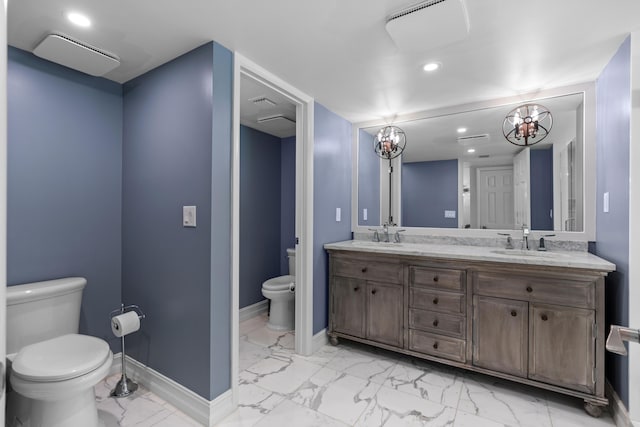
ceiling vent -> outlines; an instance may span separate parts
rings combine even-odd
[[[48,34],[41,43],[37,45],[33,51],[35,55],[48,60],[93,76],[101,76],[114,69],[120,65],[120,60],[114,55],[107,53],[87,44],[73,39],[63,34]]]
[[[253,103],[255,105],[261,107],[265,107],[276,106],[277,104],[276,102],[272,100],[265,96],[258,96],[247,100]]]
[[[385,28],[399,49],[409,51],[425,51],[451,44],[466,38],[469,32],[469,20],[464,0],[429,0],[406,8],[388,17]]]
[[[278,114],[276,115],[260,118],[258,118],[257,121],[259,123],[264,123],[276,121],[281,121],[283,120],[291,123],[295,123],[296,121],[287,117],[282,114]]]
[[[461,136],[457,138],[458,144],[464,146],[484,144],[489,142],[489,134],[479,134],[477,135]]]

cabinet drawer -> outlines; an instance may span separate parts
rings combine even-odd
[[[429,287],[456,291],[460,291],[463,287],[463,282],[464,272],[460,270],[434,268],[411,266],[409,280],[411,286],[416,286]]]
[[[420,308],[440,312],[455,314],[463,314],[465,311],[465,300],[464,295],[455,293],[430,290],[418,288],[410,288],[410,307],[415,308]]]
[[[409,330],[409,349],[415,351],[435,356],[453,360],[461,362],[465,362],[465,341],[460,339],[453,338],[440,335],[431,334],[417,330]]]
[[[401,264],[375,263],[368,261],[335,259],[333,262],[333,274],[338,276],[358,278],[369,280],[375,280],[379,282],[396,283],[402,283],[403,279],[403,272]]]
[[[595,308],[595,287],[593,282],[587,281],[565,280],[558,278],[552,278],[546,279],[521,276],[511,276],[478,272],[474,281],[474,294],[519,300],[539,302],[586,308]]]
[[[466,318],[462,316],[448,314],[431,311],[411,308],[409,311],[409,327],[412,329],[420,329],[426,331],[448,335],[460,338],[464,336]]]

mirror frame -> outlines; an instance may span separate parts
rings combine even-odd
[[[578,241],[595,241],[596,227],[596,177],[594,172],[587,175],[587,171],[596,171],[596,126],[595,81],[586,83],[524,93],[519,95],[469,103],[445,107],[397,116],[392,120],[380,119],[352,124],[352,200],[351,205],[352,216],[351,220],[353,233],[370,233],[369,229],[374,226],[359,226],[358,221],[358,157],[359,129],[377,126],[381,127],[392,123],[401,127],[403,122],[431,118],[482,109],[531,102],[542,102],[547,98],[573,94],[582,93],[584,98],[584,145],[583,168],[584,178],[583,189],[584,211],[584,230],[579,232],[553,231],[559,240]],[[432,236],[469,237],[473,238],[484,237],[496,237],[499,232],[514,232],[514,230],[408,227],[402,226],[408,234]],[[534,235],[545,230],[531,230]],[[413,142],[408,140],[407,145]],[[505,140],[505,144],[510,143]]]

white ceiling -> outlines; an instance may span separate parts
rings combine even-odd
[[[123,64],[104,76],[118,82],[125,82],[212,39],[245,56],[317,100],[326,107],[353,122],[377,119],[392,119],[394,115],[493,98],[515,95],[524,92],[594,80],[629,32],[640,28],[640,0],[538,0],[534,2],[499,0],[465,0],[470,27],[469,35],[462,41],[429,50],[405,51],[398,48],[385,29],[386,17],[416,2],[411,0],[326,0],[313,2],[296,0],[189,0],[177,1],[155,0],[8,0],[8,39],[10,45],[30,51],[50,32],[57,31],[117,55]],[[93,20],[93,26],[84,30],[66,22],[65,13],[71,10],[83,12]],[[441,70],[430,75],[422,71],[422,65],[433,60],[443,63]],[[452,23],[439,22],[443,29]]]

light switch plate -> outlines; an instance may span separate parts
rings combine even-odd
[[[186,227],[196,227],[196,206],[183,206],[183,226]]]
[[[368,220],[368,210],[369,209],[365,208],[363,210],[363,220],[366,221]]]
[[[456,211],[454,210],[445,210],[444,213],[444,217],[447,218],[456,218]]]
[[[603,196],[603,211],[604,213],[608,213],[609,211],[609,192],[605,192]]]
[[[341,220],[341,208],[337,207],[339,208],[336,208],[336,222],[340,222]]]

